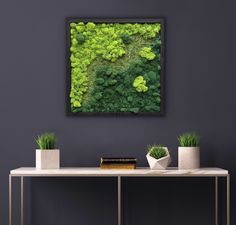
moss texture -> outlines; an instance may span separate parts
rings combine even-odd
[[[143,112],[160,112],[161,95],[160,94],[160,74],[161,68],[160,63],[161,27],[159,23],[145,24],[137,24],[102,23],[97,24],[90,22],[86,23],[81,22],[77,23],[70,23],[71,47],[70,45],[71,79],[70,96],[71,112],[130,112],[134,113]]]

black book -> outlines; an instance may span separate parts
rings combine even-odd
[[[117,158],[119,157],[112,158],[102,157],[101,160],[101,164],[109,164],[113,163],[118,164],[136,164],[137,159],[132,157],[123,157]]]

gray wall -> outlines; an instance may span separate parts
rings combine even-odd
[[[202,137],[201,150],[202,166],[217,166],[229,169],[233,176],[232,183],[234,190],[236,177],[235,164],[235,143],[236,123],[235,86],[236,82],[234,56],[236,48],[235,25],[236,18],[234,1],[212,0],[191,1],[187,0],[128,0],[67,0],[63,1],[49,0],[0,0],[0,7],[0,150],[0,225],[7,225],[8,201],[8,174],[10,169],[22,166],[34,166],[35,143],[33,137],[44,131],[54,131],[59,137],[59,146],[61,150],[62,166],[98,166],[100,156],[123,156],[127,155],[137,157],[139,166],[147,166],[145,155],[146,145],[152,143],[164,143],[170,147],[173,158],[173,166],[177,166],[177,135],[184,131],[197,131]],[[83,117],[73,118],[65,116],[65,38],[64,19],[68,16],[93,17],[165,17],[167,22],[166,37],[166,115],[162,117]],[[87,179],[51,179],[27,180],[26,189],[26,219],[28,225],[72,225],[76,224],[97,225],[116,225],[116,182],[115,178]],[[184,225],[206,225],[213,224],[214,213],[213,196],[214,180],[200,179],[146,179],[134,178],[124,181],[124,204],[125,224],[134,225],[156,224],[169,225],[179,224]],[[236,211],[235,196],[233,192],[233,210]],[[233,225],[236,219],[233,215]]]

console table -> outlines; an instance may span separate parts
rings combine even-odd
[[[226,207],[227,213],[227,225],[230,225],[230,176],[227,170],[219,168],[203,168],[191,170],[178,170],[178,168],[169,168],[166,170],[151,170],[148,168],[138,168],[134,170],[106,170],[98,168],[62,168],[58,169],[42,170],[34,168],[26,167],[22,167],[17,169],[11,170],[9,176],[9,225],[13,225],[12,220],[13,219],[12,208],[13,201],[12,200],[12,180],[14,176],[20,178],[20,225],[24,225],[24,178],[27,177],[117,177],[117,196],[118,221],[118,225],[122,225],[122,190],[121,185],[122,181],[122,177],[210,177],[215,179],[214,189],[215,193],[215,225],[219,225],[218,216],[218,178],[222,177],[226,177],[227,195]]]

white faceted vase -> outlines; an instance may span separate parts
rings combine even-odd
[[[159,159],[156,159],[151,156],[150,156],[149,152],[146,156],[148,162],[151,169],[154,170],[165,170],[171,162],[171,160],[168,149],[165,146],[165,150],[167,151],[167,156],[163,157]]]
[[[58,149],[54,149],[44,150],[36,149],[36,168],[39,169],[59,169],[60,167],[60,150]]]
[[[178,147],[178,168],[181,169],[196,169],[200,167],[200,148],[198,147]]]

